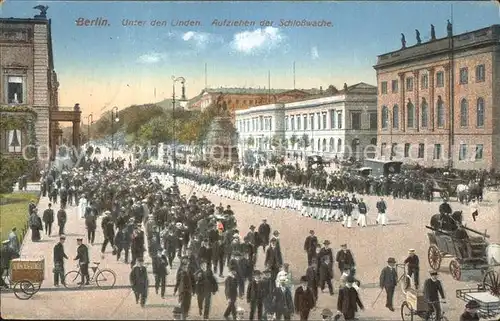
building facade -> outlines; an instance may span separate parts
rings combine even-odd
[[[259,106],[236,112],[236,125],[239,135],[239,155],[243,155],[246,150],[259,151],[266,151],[275,150],[278,145],[283,146],[288,155],[298,154],[307,155],[320,155],[330,158],[354,157],[359,158],[375,156],[375,147],[370,149],[369,145],[377,146],[377,91],[376,87],[364,83],[360,83],[341,90],[330,96],[323,96],[286,103],[282,103]]]
[[[429,42],[421,43],[379,56],[375,68],[377,73],[378,93],[378,157],[385,159],[396,158],[408,163],[418,164],[428,167],[451,167],[459,169],[500,169],[500,25],[495,25],[482,29],[453,36],[450,24],[447,37],[438,39],[434,37]]]

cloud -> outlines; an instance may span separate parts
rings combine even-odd
[[[216,35],[215,35],[208,33],[192,31],[187,31],[189,32],[183,33],[181,37],[183,41],[194,44],[197,48],[202,49],[206,48],[207,45],[211,43],[222,42],[222,38]]]
[[[267,50],[267,51],[277,47],[281,44],[285,42],[286,36],[281,33],[280,29],[272,27],[265,28],[260,28],[253,31],[246,31],[235,34],[231,43],[231,47],[235,50],[242,53],[247,54],[252,54]]]
[[[155,64],[162,61],[166,59],[166,54],[156,52],[152,52],[150,53],[144,54],[140,56],[139,57],[137,61],[140,63],[145,64]]]
[[[318,49],[316,46],[313,46],[311,49],[311,58],[314,60],[319,58],[319,54]]]

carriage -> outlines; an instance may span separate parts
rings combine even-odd
[[[458,179],[453,179],[449,178],[451,179],[443,179],[439,180],[433,179],[433,192],[437,192],[439,193],[441,198],[445,199],[449,199],[451,197],[458,197],[457,194],[457,189],[458,185],[465,184],[467,183],[463,181]]]
[[[38,292],[44,279],[45,273],[45,263],[44,259],[32,260],[27,260],[18,258],[11,261],[9,276],[10,276],[9,281],[11,287],[16,297],[21,300],[28,300],[35,294]]]
[[[489,235],[464,226],[461,231],[469,232],[472,234],[466,238],[457,238],[456,233],[450,229],[438,227],[434,224],[430,224],[434,226],[425,226],[433,232],[428,233],[428,238],[430,243],[428,251],[428,260],[430,267],[434,270],[439,270],[443,259],[450,258],[449,269],[451,276],[457,281],[469,279],[476,276],[482,276],[482,287],[488,291],[496,295],[500,294],[500,280],[498,271],[494,269],[500,266],[500,245],[488,242]]]

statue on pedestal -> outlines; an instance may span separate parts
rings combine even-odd
[[[32,8],[35,9],[40,10],[40,13],[37,15],[35,15],[35,18],[40,18],[45,19],[47,18],[46,14],[49,7],[49,6],[38,5]]]
[[[447,22],[447,35],[448,37],[452,37],[453,36],[452,33],[452,25],[450,21],[448,19]]]
[[[416,36],[417,44],[421,44],[421,40],[420,33],[418,29],[415,29],[416,33]]]
[[[405,37],[403,33],[401,33],[401,41],[402,49],[406,48],[406,42]]]
[[[435,28],[433,24],[431,24],[431,41],[434,40],[436,40]]]

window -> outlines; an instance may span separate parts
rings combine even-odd
[[[460,84],[467,84],[468,82],[468,68],[466,67],[460,69]]]
[[[291,126],[291,130],[294,131],[295,129],[295,120],[294,116],[290,116],[291,122],[290,120]]]
[[[5,131],[7,139],[8,148],[8,152],[14,153],[18,153],[22,152],[22,134],[21,130],[17,129],[13,129],[15,130],[11,130]]]
[[[398,129],[399,127],[399,109],[398,105],[394,105],[393,109],[392,122],[392,126],[394,129]]]
[[[414,128],[415,126],[415,118],[414,120],[415,114],[415,109],[413,104],[412,103],[408,103],[407,106],[407,124],[408,128]]]
[[[485,64],[476,66],[476,82],[484,82],[485,80]]]
[[[24,78],[19,76],[8,76],[7,79],[7,94],[8,104],[21,104],[25,103],[25,97]]]
[[[406,157],[406,158],[410,156],[409,154],[410,148],[411,145],[408,143],[407,142],[404,146],[404,157]]]
[[[391,150],[391,157],[394,156],[396,156],[397,144],[398,143],[392,143]]]
[[[253,100],[249,100],[249,105],[253,105]]]
[[[436,73],[436,87],[443,87],[444,85],[444,72],[441,71]]]
[[[357,112],[352,112],[351,115],[351,122],[352,120],[351,127],[352,129],[357,130],[361,129],[361,113]]]
[[[463,127],[467,127],[468,125],[468,103],[466,99],[462,99],[460,105],[460,126]]]
[[[334,142],[334,138],[330,138],[329,143],[329,150],[330,152],[334,152],[334,147],[335,149]]]
[[[483,158],[483,144],[478,144],[477,146],[476,144],[475,156],[475,160],[482,160]]]
[[[337,142],[337,152],[341,153],[342,151],[342,140],[339,138]]]
[[[235,101],[236,106],[237,105],[239,104],[239,100],[237,98]]]
[[[306,130],[308,129],[307,119],[307,115],[304,114],[303,117],[303,129]]]
[[[421,77],[421,89],[428,89],[428,83],[429,79],[428,78],[428,74],[423,74]]]
[[[338,129],[342,129],[343,120],[342,116],[342,112],[340,110],[337,115]]]
[[[398,93],[398,80],[392,80],[392,93]]]
[[[260,116],[259,119],[260,126],[259,127],[261,131],[263,128],[263,116]]]
[[[288,116],[285,116],[285,130],[288,130],[289,128],[289,122],[288,124],[289,119]]]
[[[442,128],[445,126],[444,109],[444,104],[440,96],[438,96],[437,107],[437,126],[438,128]]]
[[[422,98],[421,109],[421,127],[426,128],[428,127],[428,105],[425,99],[426,98]]]
[[[269,129],[270,131],[273,130],[272,121],[272,117],[269,117]]]
[[[381,94],[387,94],[387,83],[388,82],[385,81],[381,82]]]
[[[245,100],[243,100],[243,104],[246,105],[247,101]]]
[[[330,110],[330,128],[333,129],[335,128],[335,114],[336,114],[335,110]]]
[[[418,158],[423,159],[425,155],[425,144],[421,144],[423,143],[419,144],[418,151]]]
[[[459,156],[459,160],[465,160],[467,156],[467,146],[466,144],[462,144],[460,145]]]
[[[480,97],[480,98],[477,99],[477,103],[476,118],[477,116],[476,122],[476,126],[479,127],[484,127],[484,119],[485,115],[484,104],[484,99]]]
[[[410,78],[406,78],[406,91],[413,91],[413,77],[408,77]]]
[[[314,130],[315,129],[314,118],[314,114],[310,114],[310,120],[311,130]]]
[[[387,148],[387,144],[386,143],[382,143],[381,145],[380,154],[382,156],[384,156],[386,148]]]
[[[385,106],[383,106],[382,109],[381,122],[381,126],[383,129],[387,129],[388,125],[388,108]]]
[[[441,144],[435,144],[434,147],[433,159],[436,160],[442,159],[441,158],[442,148]]]
[[[328,113],[324,112],[322,114],[322,124],[323,122],[322,127],[323,129],[327,129],[327,114]]]
[[[316,120],[315,120],[317,125],[317,129],[321,129],[320,130],[322,129],[321,125],[322,127],[321,119],[321,115],[318,111],[316,114]],[[319,148],[318,149],[319,151]]]
[[[301,130],[301,119],[300,115],[297,115],[296,118],[296,126],[297,130]]]
[[[373,113],[375,112],[369,114],[369,129],[375,130],[376,128],[377,130],[377,113]]]

